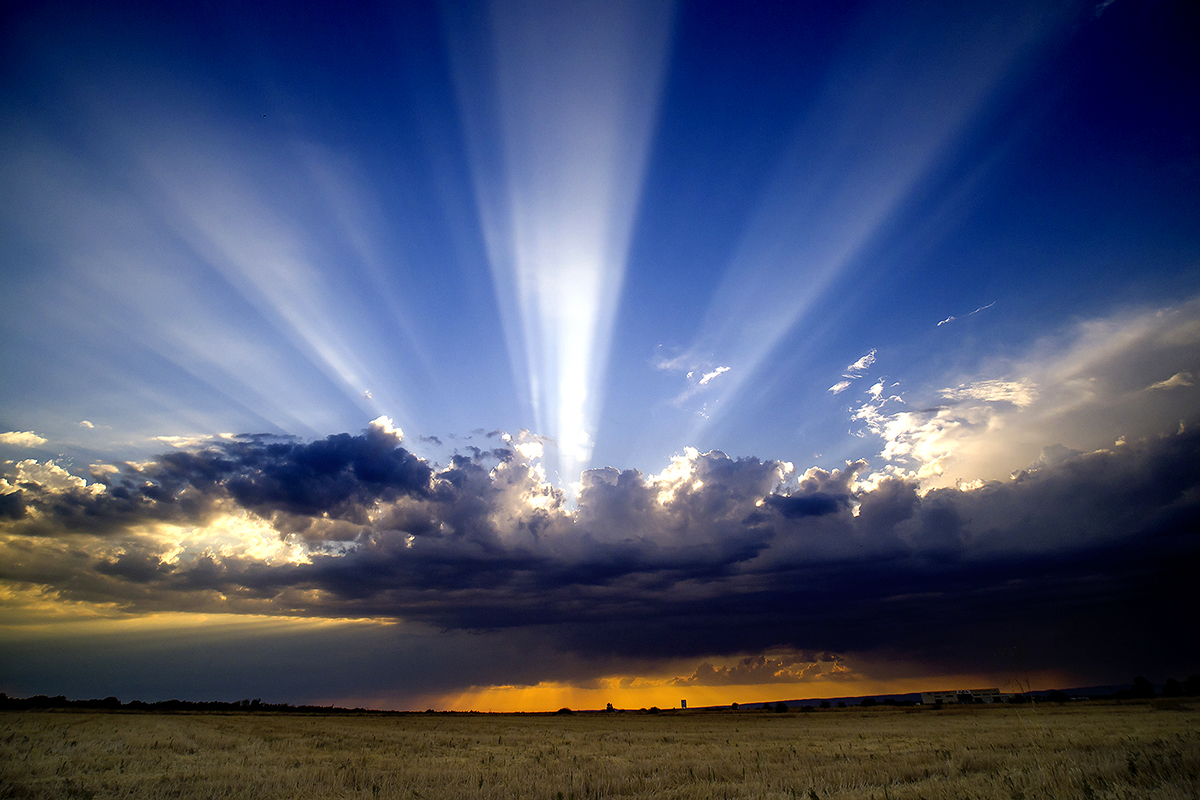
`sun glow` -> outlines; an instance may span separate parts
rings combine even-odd
[[[207,555],[223,558],[244,558],[268,564],[297,564],[309,562],[309,550],[292,536],[282,536],[265,520],[249,512],[237,512],[220,516],[203,527],[170,525],[158,525],[153,532],[147,532],[147,538],[158,541],[164,547],[160,557],[164,563],[173,564]]]
[[[738,705],[747,708],[757,704],[810,698],[862,697],[930,691],[945,687],[1002,685],[1005,691],[1022,691],[1070,684],[1073,676],[1047,671],[1020,677],[1019,681],[1009,677],[986,674],[953,674],[882,680],[853,675],[824,677],[796,682],[735,685],[681,685],[673,678],[645,679],[629,676],[608,676],[581,686],[565,682],[548,681],[528,686],[503,685],[472,688],[464,692],[430,700],[432,706],[438,710],[496,712],[549,712],[564,708],[575,710],[604,710],[610,703],[615,710],[679,709],[684,699],[690,709]]]

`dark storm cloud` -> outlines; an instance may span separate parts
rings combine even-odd
[[[34,478],[9,481],[21,491],[0,496],[0,514],[26,521],[16,532],[53,535],[61,530],[111,535],[149,521],[205,522],[226,500],[266,518],[297,516],[364,521],[364,510],[376,502],[392,502],[401,497],[428,494],[432,473],[430,466],[400,446],[398,437],[372,425],[363,435],[338,434],[309,443],[267,435],[245,435],[211,442],[201,449],[163,454],[149,464],[126,464],[121,468],[93,469],[92,479],[107,489],[99,494],[74,485],[68,490],[47,489]]]
[[[1191,577],[1200,563],[1200,434],[1191,431],[1084,455],[1053,447],[1035,468],[975,490],[939,489],[922,494],[915,483],[896,478],[864,482],[866,463],[791,476],[781,463],[691,451],[658,477],[606,467],[585,473],[576,511],[516,450],[455,457],[448,468],[436,472],[379,429],[310,442],[242,437],[106,474],[104,492],[75,479],[41,484],[32,473],[9,476],[2,531],[9,534],[0,578],[50,587],[65,598],[112,601],[133,610],[200,609],[317,616],[394,617],[445,629],[538,632],[559,649],[591,657],[665,658],[763,652],[771,648],[832,652],[895,653],[945,669],[974,669],[1003,662],[1006,644],[1029,651],[1029,668],[1121,669],[1137,655],[1181,670],[1197,659],[1197,645],[1175,634],[1187,626]],[[270,558],[243,548],[174,554],[148,532],[157,521],[201,526],[221,515],[247,511],[273,525],[275,542],[303,549],[305,558]],[[695,680],[736,680],[712,674]]]

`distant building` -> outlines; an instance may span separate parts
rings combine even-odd
[[[686,699],[682,700],[681,701],[681,710],[686,710],[687,708],[687,703]]]
[[[987,688],[983,689],[946,691],[921,692],[921,704],[935,704],[939,702],[947,704],[998,703],[1011,701],[1013,695],[1000,692],[999,688]]]

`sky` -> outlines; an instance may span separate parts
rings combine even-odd
[[[691,705],[996,686],[1011,690],[1181,679],[1200,670],[1200,648],[1192,634],[1200,539],[1200,8],[1181,0],[778,3],[498,0],[390,3],[90,2],[5,3],[0,19],[0,688],[13,696],[215,699],[494,711]]]

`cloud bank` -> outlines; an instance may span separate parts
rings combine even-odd
[[[103,604],[127,614],[173,611],[396,620],[463,635],[505,635],[556,654],[570,675],[537,674],[537,679],[597,677],[598,665],[789,651],[792,661],[700,668],[684,682],[713,685],[745,679],[792,680],[815,664],[858,654],[865,658],[899,657],[947,675],[957,669],[1003,668],[1005,644],[1024,648],[1029,668],[1059,668],[1078,676],[1121,674],[1149,660],[1165,669],[1186,669],[1199,653],[1182,631],[1200,548],[1200,433],[1195,428],[1083,454],[1062,448],[1009,480],[925,491],[915,478],[871,475],[863,460],[832,471],[689,449],[657,476],[609,467],[584,472],[576,509],[545,478],[537,448],[508,446],[456,456],[442,469],[401,447],[400,432],[378,420],[359,435],[341,434],[310,442],[261,434],[224,438],[163,454],[150,463],[96,465],[87,481],[51,463],[11,462],[0,488],[0,578],[8,587],[56,602]],[[512,679],[481,667],[471,680],[478,684]]]

